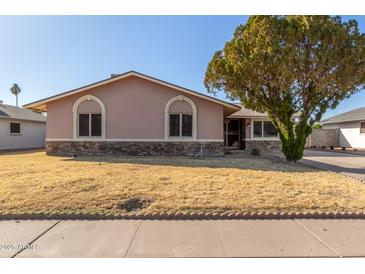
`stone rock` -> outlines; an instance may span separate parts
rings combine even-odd
[[[255,148],[261,151],[270,151],[281,150],[281,143],[280,141],[268,140],[259,140],[261,141],[255,140],[246,140],[246,149],[249,151],[254,148]]]
[[[71,156],[75,155],[80,156],[98,156],[102,155],[125,156],[224,156],[224,146],[223,142],[141,142],[108,141],[107,141],[46,141],[46,149],[47,155],[64,156]]]

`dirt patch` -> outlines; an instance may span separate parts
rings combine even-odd
[[[128,212],[134,211],[138,211],[145,208],[150,205],[151,201],[152,200],[142,198],[140,197],[131,197],[133,198],[129,198],[121,202],[118,206],[119,208],[124,210]]]

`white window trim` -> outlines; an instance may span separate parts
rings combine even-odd
[[[272,121],[269,119],[251,119],[251,139],[258,140],[274,140],[272,141],[281,140],[279,139],[279,135],[278,133],[277,137],[264,137],[264,121]],[[254,131],[254,122],[256,121],[261,122],[262,137],[255,137],[254,134],[253,129]]]
[[[9,135],[12,136],[21,136],[22,134],[22,123],[18,122],[9,122],[9,128],[8,126],[9,131]],[[20,132],[18,133],[12,133],[11,130],[11,123],[17,123],[19,124]]]
[[[174,140],[178,141],[185,140],[196,140],[197,138],[197,109],[195,104],[191,99],[187,97],[182,95],[178,95],[178,96],[172,98],[166,103],[165,110],[165,117],[164,130],[165,128],[164,140]],[[170,137],[170,130],[169,115],[172,114],[179,114],[177,113],[170,113],[170,106],[177,101],[184,101],[190,104],[190,105],[192,109],[192,137],[185,136],[177,137],[176,136]],[[181,118],[182,116],[180,114],[180,135],[181,133],[181,125],[182,127]]]
[[[84,139],[91,140],[89,141],[96,140],[105,140],[106,136],[106,111],[104,103],[97,97],[93,95],[89,94],[88,94],[77,99],[74,104],[72,109],[73,115],[73,139],[77,140]],[[101,135],[100,137],[94,136],[86,137],[88,136],[79,136],[78,119],[78,107],[82,102],[88,100],[92,100],[99,104],[99,105],[101,109],[101,124],[102,122],[101,129]],[[91,123],[91,119],[89,119],[89,123]],[[91,127],[89,127],[89,132],[91,129]]]

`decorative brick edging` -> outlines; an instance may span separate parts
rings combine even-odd
[[[322,171],[328,172],[332,174],[336,174],[344,177],[347,178],[355,180],[361,183],[365,183],[365,179],[363,179],[340,172],[324,169],[314,166],[311,165],[306,163],[300,162],[298,163],[300,164],[307,167],[316,169]]]
[[[353,179],[361,183],[365,183],[365,179],[363,179],[340,172],[335,171],[322,168],[306,163],[302,162],[297,162],[297,164],[314,169],[327,172],[334,174],[336,174],[344,177],[347,178]],[[276,155],[271,155],[267,158],[272,160],[274,160],[273,159],[282,161],[283,159],[283,158]]]
[[[365,179],[363,179],[349,175],[341,173],[341,172],[330,171],[326,170],[321,170],[324,171],[329,171],[327,172],[343,176],[344,177],[352,179],[361,182],[359,183],[364,183],[365,181]]]
[[[323,212],[320,211],[316,212],[279,212],[275,213],[261,212],[224,213],[212,213],[208,214],[198,213],[176,213],[178,214],[168,213],[137,214],[119,215],[95,215],[67,214],[54,214],[50,215],[38,214],[28,214],[16,215],[10,214],[0,215],[0,220],[50,220],[54,219],[69,220],[246,220],[269,219],[294,219],[298,218],[305,219],[365,219],[365,212]]]

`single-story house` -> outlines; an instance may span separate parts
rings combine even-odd
[[[46,116],[31,110],[9,105],[1,103],[0,104],[0,150],[28,149],[29,148],[41,148],[45,147],[46,125]]]
[[[338,129],[339,134],[338,138],[338,142],[340,147],[365,148],[365,107],[363,107],[347,112],[325,119],[321,121],[323,129]]]
[[[263,149],[279,148],[280,144],[277,133],[266,115],[245,109],[239,105],[231,103],[136,72],[132,71],[122,74],[114,75],[104,80],[40,100],[23,106],[36,111],[47,112],[47,132],[46,143],[47,153],[51,155],[194,155],[200,154],[209,155],[223,155],[225,148],[248,149],[255,147]]]

